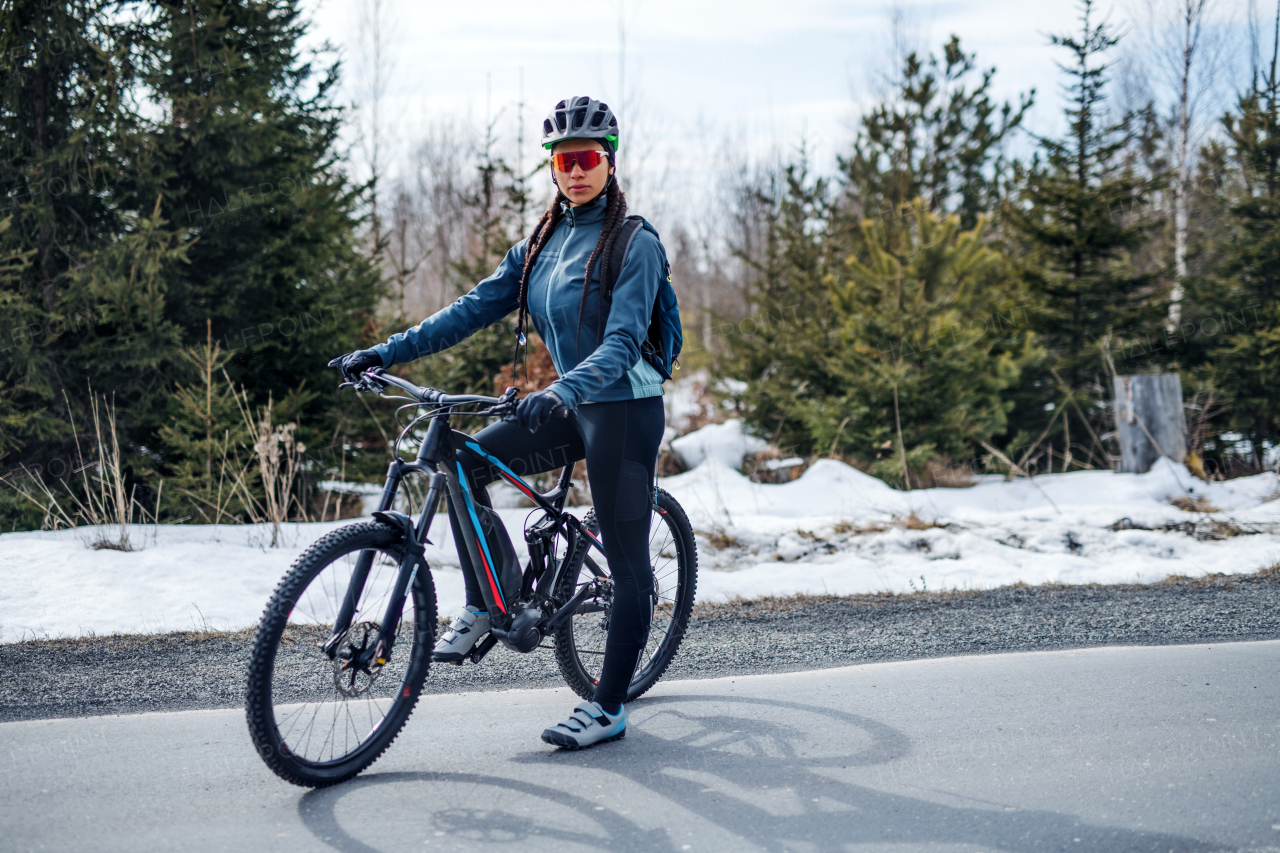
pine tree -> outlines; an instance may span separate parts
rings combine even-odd
[[[838,158],[844,185],[843,205],[861,237],[860,220],[875,217],[891,231],[900,212],[916,198],[924,198],[930,210],[959,213],[963,229],[974,228],[980,214],[991,211],[1005,195],[1008,166],[1001,153],[1001,144],[1018,128],[1033,102],[1034,91],[1020,96],[1018,105],[993,103],[990,91],[995,68],[984,70],[977,81],[971,81],[977,67],[975,55],[964,53],[958,37],[953,35],[943,48],[941,56],[906,55],[897,89],[888,101],[877,106],[863,117],[851,156]]]
[[[985,217],[973,229],[963,230],[959,214],[935,215],[920,198],[895,218],[902,225],[889,234],[880,220],[863,221],[865,260],[851,256],[831,290],[832,302],[841,320],[841,346],[830,357],[843,384],[841,395],[810,400],[804,411],[819,449],[856,458],[885,480],[919,484],[930,463],[969,459],[981,453],[981,444],[1004,432],[1011,404],[1002,392],[1016,382],[1025,364],[1040,357],[1026,330],[1019,331],[1012,308],[1015,293],[1002,257],[984,242]],[[974,323],[975,318],[1008,320],[1008,326],[994,335],[987,322]]]
[[[256,405],[293,396],[307,444],[318,448],[334,436],[333,407],[342,404],[332,392],[337,375],[325,367],[328,359],[379,333],[373,311],[383,289],[372,260],[364,255],[358,206],[362,189],[349,183],[339,167],[338,136],[344,115],[332,98],[338,79],[337,63],[322,68],[300,55],[299,41],[306,29],[297,0],[162,0],[156,3],[140,46],[147,94],[162,114],[147,125],[147,147],[138,153],[139,171],[124,200],[136,206],[160,200],[160,210],[174,232],[188,238],[187,262],[169,278],[165,317],[182,331],[181,345],[190,348],[205,342],[207,318],[214,336],[233,357],[226,369]],[[365,419],[360,408],[344,421],[344,430]]]
[[[13,0],[0,5],[0,51],[6,70],[0,77],[0,182],[5,191],[0,216],[10,224],[0,231],[0,258],[23,259],[0,283],[0,302],[5,317],[0,322],[0,458],[36,463],[72,453],[67,402],[78,407],[78,420],[85,422],[87,366],[73,354],[79,333],[93,323],[97,306],[68,298],[69,275],[99,249],[112,243],[125,227],[121,212],[112,205],[113,189],[126,167],[130,149],[128,124],[121,98],[131,83],[127,29],[109,21],[116,4],[105,0],[70,0],[54,4],[39,0]]]
[[[1208,347],[1200,372],[1224,399],[1225,409],[1215,425],[1218,436],[1213,454],[1221,457],[1226,449],[1222,433],[1237,433],[1244,437],[1243,448],[1255,471],[1266,466],[1266,450],[1280,442],[1280,402],[1275,391],[1280,378],[1280,72],[1274,50],[1270,65],[1240,99],[1236,110],[1222,119],[1228,137],[1233,185],[1225,195],[1229,204],[1225,225],[1228,232],[1207,276],[1192,286],[1189,294],[1201,316],[1215,318],[1223,334],[1205,339],[1217,343]]]
[[[198,374],[198,380],[188,385],[178,385],[168,399],[169,409],[165,424],[160,429],[160,438],[170,473],[166,485],[172,514],[215,524],[243,515],[244,509],[237,488],[238,482],[249,488],[257,483],[249,473],[248,435],[231,385],[225,380],[223,369],[229,357],[213,339],[210,320],[205,345],[182,351],[186,361]]]
[[[1155,294],[1156,276],[1135,270],[1132,257],[1157,223],[1147,214],[1149,197],[1160,185],[1157,180],[1139,175],[1121,161],[1132,138],[1130,116],[1110,120],[1104,108],[1108,65],[1099,58],[1119,41],[1105,23],[1093,24],[1091,0],[1083,1],[1079,36],[1052,36],[1052,43],[1067,48],[1074,63],[1060,66],[1069,78],[1069,135],[1062,140],[1040,139],[1040,152],[1029,168],[1017,170],[1021,191],[1016,202],[1005,205],[1005,215],[1025,242],[1028,253],[1022,272],[1041,305],[1035,328],[1074,393],[1096,396],[1104,391],[1103,362],[1097,344],[1113,328],[1120,334],[1140,334],[1157,325],[1164,312]]]
[[[74,357],[79,387],[111,388],[119,408],[127,410],[123,424],[135,440],[147,441],[156,425],[164,420],[165,401],[164,386],[166,374],[178,354],[183,330],[169,316],[168,284],[184,270],[188,246],[160,215],[158,199],[151,215],[129,223],[115,241],[86,256],[82,264],[68,273],[65,300],[69,304],[93,306],[93,322],[85,324],[68,355]]]
[[[749,426],[788,452],[818,453],[811,418],[805,415],[805,401],[839,397],[845,390],[840,376],[834,371],[831,356],[838,343],[838,326],[830,306],[827,278],[834,264],[834,243],[830,235],[831,217],[830,188],[825,178],[811,179],[802,151],[800,162],[788,166],[766,185],[754,189],[755,204],[767,219],[759,254],[741,256],[757,276],[747,296],[754,313],[736,325],[725,341],[725,352],[715,358],[712,369],[718,376],[747,381],[747,388],[736,396]]]

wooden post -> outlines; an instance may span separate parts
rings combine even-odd
[[[1179,374],[1114,376],[1115,409],[1121,454],[1120,472],[1143,473],[1149,470],[1156,460],[1163,456],[1177,463],[1184,463],[1187,453],[1186,428]]]

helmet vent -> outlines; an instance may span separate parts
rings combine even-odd
[[[602,143],[611,154],[616,151],[616,142],[618,135],[618,120],[608,105],[590,97],[574,95],[560,100],[547,115],[542,125],[541,142],[544,148],[551,148],[559,142],[571,139],[595,140]]]

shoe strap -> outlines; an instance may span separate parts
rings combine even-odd
[[[593,723],[602,727],[607,727],[611,722],[607,713],[593,703],[588,702],[584,702],[575,707],[574,712],[570,717],[580,719],[578,716],[580,711],[584,715]]]

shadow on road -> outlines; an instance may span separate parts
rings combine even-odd
[[[720,849],[747,844],[767,850],[843,851],[854,845],[960,845],[1014,851],[1040,851],[1048,849],[1173,851],[1185,853],[1220,850],[1221,845],[1165,833],[1092,825],[1067,814],[1043,810],[1026,811],[975,799],[968,808],[879,790],[844,780],[850,768],[882,767],[884,781],[895,782],[905,759],[915,758],[909,738],[890,726],[852,713],[780,700],[704,695],[655,697],[629,705],[630,726],[625,740],[580,753],[535,749],[506,759],[521,770],[503,777],[502,757],[495,761],[494,773],[371,773],[343,786],[306,793],[297,805],[300,817],[317,839],[344,853],[391,850],[394,845],[378,840],[378,815],[392,815],[402,828],[407,815],[419,816],[425,849],[537,841],[556,847],[629,851],[681,850],[695,838],[694,849],[706,849],[710,837]],[[577,770],[571,790],[526,780],[564,779],[566,769]],[[952,792],[937,792],[949,800],[961,799]]]

